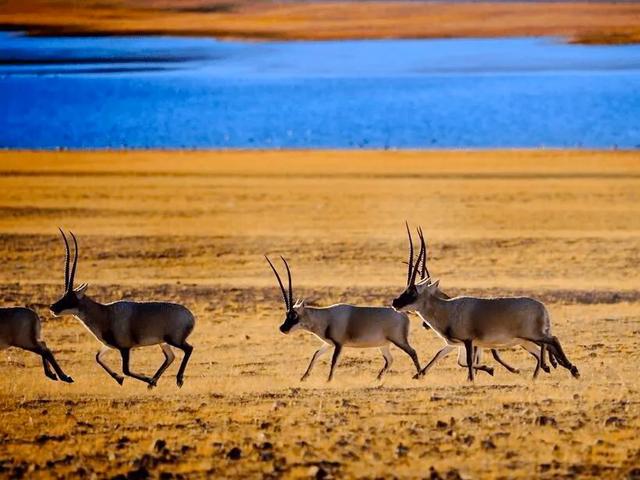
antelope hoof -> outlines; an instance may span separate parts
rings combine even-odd
[[[300,379],[300,382],[304,382],[306,381],[308,377],[307,375],[303,375]]]
[[[53,381],[57,381],[58,379],[58,378],[55,374],[51,373],[50,374],[46,374],[47,378],[51,379]]]
[[[177,383],[176,381],[178,388],[180,388],[182,387],[184,383],[184,379],[181,377],[179,378],[177,378]]]
[[[544,372],[548,374],[551,373],[551,369],[546,365],[544,365],[541,367]]]
[[[578,367],[572,366],[570,370],[571,373],[573,377],[577,379],[580,378],[580,374],[577,368]]]
[[[488,367],[488,369],[486,371],[489,375],[493,377],[494,375],[494,368],[492,367]]]
[[[120,385],[122,386],[124,381],[124,377],[120,376],[113,376],[114,380]]]
[[[62,377],[60,377],[60,380],[66,383],[74,383],[74,379],[73,381],[72,377],[66,376]]]
[[[148,384],[147,388],[150,390],[157,386],[157,379],[152,379],[152,380],[148,382]]]

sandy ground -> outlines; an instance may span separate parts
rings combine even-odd
[[[638,373],[640,330],[640,153],[632,152],[515,151],[511,152],[290,152],[0,153],[0,304],[29,305],[41,314],[45,339],[76,383],[68,385],[46,379],[36,356],[13,349],[0,353],[0,477],[46,478],[72,475],[151,477],[334,478],[637,478],[640,473],[640,383]],[[471,385],[451,355],[421,380],[413,380],[410,360],[393,348],[396,363],[382,384],[374,379],[383,361],[377,350],[346,350],[332,384],[326,384],[327,358],[320,362],[306,384],[298,381],[319,341],[307,335],[284,336],[277,331],[283,315],[278,289],[261,254],[285,254],[292,263],[296,295],[322,305],[340,301],[384,306],[404,287],[404,219],[423,226],[430,242],[430,268],[450,293],[532,295],[548,303],[555,332],[583,376],[579,381],[560,369],[531,381],[534,362],[524,351],[506,350],[503,357],[523,371],[515,376],[497,366],[494,378],[483,374]],[[81,242],[78,282],[90,282],[88,294],[104,302],[124,298],[182,301],[197,315],[194,353],[182,390],[175,386],[176,361],[154,391],[132,378],[119,387],[93,360],[99,344],[74,318],[53,319],[46,308],[62,291],[63,248],[55,230],[59,224],[76,232]],[[411,340],[424,364],[442,342],[412,319]],[[149,347],[133,353],[133,369],[150,374],[163,360],[159,347]],[[119,357],[113,351],[107,361],[119,369]]]
[[[183,0],[4,0],[0,9],[0,27],[25,30],[34,35],[112,35],[157,34],[249,39],[313,40],[340,39],[548,36],[563,36],[573,42],[603,44],[636,43],[640,41],[640,5],[635,2],[500,2],[330,1]]]

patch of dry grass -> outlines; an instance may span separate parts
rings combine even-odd
[[[508,151],[504,152],[0,152],[0,299],[3,305],[30,305],[42,315],[44,336],[76,384],[64,385],[46,380],[34,355],[13,350],[0,354],[0,468],[3,476],[37,478],[94,472],[98,479],[132,472],[194,477],[299,478],[328,474],[340,477],[420,477],[432,475],[495,478],[621,478],[640,466],[638,379],[640,219],[640,155],[635,152]],[[524,373],[517,377],[496,366],[496,377],[482,376],[471,386],[451,356],[420,381],[411,380],[411,361],[394,348],[395,366],[381,385],[374,378],[383,361],[377,350],[346,350],[333,384],[326,385],[327,360],[320,362],[307,384],[298,381],[318,341],[307,335],[284,337],[276,329],[282,318],[280,299],[262,253],[286,254],[292,262],[297,293],[319,304],[347,301],[362,304],[386,304],[403,286],[405,246],[403,219],[422,224],[430,239],[431,269],[449,291],[488,295],[511,293],[532,294],[548,303],[556,333],[583,375],[578,382],[560,369],[531,382],[533,360],[523,351],[508,351],[504,356]],[[77,232],[82,243],[78,280],[90,282],[89,294],[103,301],[125,298],[174,300],[187,304],[199,319],[192,340],[196,347],[182,391],[175,388],[176,363],[153,391],[131,378],[120,388],[93,360],[99,344],[73,318],[52,319],[46,307],[61,291],[63,250],[54,228],[60,224]],[[410,337],[423,363],[439,349],[440,341],[415,320]],[[159,347],[135,351],[132,367],[143,372],[153,371],[163,361]],[[107,360],[119,368],[115,352]]]

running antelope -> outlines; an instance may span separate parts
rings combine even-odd
[[[421,267],[419,262],[414,270],[413,263],[414,248],[412,236],[407,222],[405,222],[409,243],[409,257],[407,263],[408,267],[407,282],[407,287],[415,282],[418,268],[422,280],[430,276],[426,263],[427,255],[424,237],[421,227],[416,228],[421,244],[421,249],[419,254],[422,258]],[[481,364],[482,356],[482,348],[474,347],[474,369],[480,371],[484,371],[493,377],[494,372],[494,368]],[[495,360],[511,373],[519,373],[519,371],[508,364],[500,357],[496,349],[490,349]],[[458,365],[464,368],[468,368],[466,357],[466,353],[464,347],[458,347]],[[437,288],[436,295],[442,299],[450,299],[451,297],[441,290]],[[423,319],[423,328],[430,329],[429,324]],[[533,355],[538,355],[537,350]]]
[[[547,347],[560,365],[569,370],[574,377],[579,378],[579,371],[567,358],[557,338],[551,334],[550,318],[546,307],[539,301],[525,297],[508,297],[492,298],[458,297],[446,299],[438,295],[439,281],[432,281],[429,276],[416,283],[416,273],[421,261],[426,261],[426,247],[422,238],[421,249],[408,285],[403,293],[391,302],[393,307],[401,311],[416,311],[419,315],[437,334],[443,338],[446,344],[421,371],[419,375],[424,375],[438,360],[462,345],[465,347],[469,380],[474,381],[474,347],[490,348],[520,345],[527,349],[540,348],[533,377],[536,378],[543,364]]]
[[[45,375],[50,379],[55,381],[60,380],[67,383],[73,383],[73,379],[65,374],[56,361],[52,353],[41,338],[41,323],[39,317],[33,310],[22,307],[10,307],[8,308],[0,308],[0,349],[5,349],[11,347],[15,347],[35,353],[41,356]],[[52,366],[56,373],[51,370]]]
[[[134,378],[146,383],[150,389],[156,385],[159,378],[174,360],[175,356],[170,346],[180,349],[185,353],[177,375],[177,387],[183,386],[185,369],[192,352],[193,348],[186,340],[193,330],[195,321],[191,312],[182,305],[165,302],[145,302],[119,301],[106,304],[99,303],[85,294],[88,285],[84,283],[74,289],[74,283],[78,258],[78,245],[75,235],[70,232],[74,245],[74,256],[73,265],[70,270],[70,252],[69,243],[63,231],[60,229],[66,252],[65,263],[65,292],[59,300],[49,307],[55,316],[72,315],[79,319],[84,325],[104,346],[96,355],[96,361],[112,378],[122,385],[125,377],[111,370],[103,360],[104,355],[111,349],[118,349],[122,358],[122,368],[124,375]],[[132,372],[129,366],[131,348],[160,344],[165,360],[152,377]]]
[[[301,381],[306,380],[310,374],[316,361],[325,353],[334,348],[328,381],[332,380],[335,368],[342,351],[343,347],[352,347],[369,348],[378,347],[386,362],[376,378],[381,379],[394,361],[389,348],[391,343],[404,351],[412,360],[418,373],[421,371],[417,353],[408,343],[409,319],[406,314],[387,307],[363,307],[344,304],[338,304],[323,308],[306,306],[304,299],[294,302],[291,274],[287,261],[281,257],[287,272],[288,280],[288,294],[276,269],[269,258],[265,256],[276,277],[284,300],[286,316],[279,330],[285,335],[299,329],[309,332],[317,336],[324,343],[313,355]]]

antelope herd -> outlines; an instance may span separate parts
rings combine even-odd
[[[427,248],[422,230],[417,228],[421,248],[415,261],[413,239],[407,223],[409,249],[407,285],[390,307],[374,307],[339,304],[323,307],[308,306],[303,299],[294,300],[291,271],[288,262],[281,256],[287,275],[288,285],[286,290],[277,270],[269,258],[265,257],[276,278],[284,300],[285,318],[279,330],[285,335],[299,329],[312,333],[323,342],[313,355],[301,381],[308,378],[317,359],[334,348],[328,380],[332,380],[337,363],[344,347],[379,348],[385,362],[377,377],[381,379],[394,362],[389,347],[395,345],[410,357],[416,369],[415,379],[424,376],[437,361],[454,351],[458,350],[458,364],[468,371],[468,380],[473,381],[477,370],[493,375],[493,368],[482,364],[482,349],[490,349],[495,360],[512,373],[520,373],[501,359],[497,349],[520,346],[532,355],[536,361],[533,377],[537,377],[540,370],[550,373],[546,360],[555,368],[559,365],[567,369],[577,379],[580,371],[567,358],[557,337],[552,335],[548,311],[541,302],[527,297],[480,298],[468,296],[451,297],[439,289],[439,280],[432,279],[427,269]],[[152,389],[176,357],[171,347],[182,350],[183,356],[177,375],[177,387],[183,386],[185,369],[194,348],[187,341],[195,326],[194,316],[185,306],[167,302],[145,302],[119,301],[103,304],[86,295],[88,284],[74,285],[78,261],[78,240],[70,231],[74,256],[72,264],[69,240],[60,228],[65,249],[64,294],[49,307],[54,316],[73,315],[103,344],[95,357],[98,364],[121,386],[125,377],[112,370],[103,359],[110,350],[117,350],[121,356],[123,374],[141,381]],[[38,354],[42,359],[45,376],[71,384],[74,380],[64,373],[40,335],[41,327],[39,316],[27,307],[0,308],[0,348],[16,347]],[[421,318],[425,327],[435,332],[446,344],[422,369],[417,353],[408,340],[410,321],[407,312],[413,312]],[[159,345],[164,355],[164,361],[152,377],[132,372],[129,365],[131,348]]]

